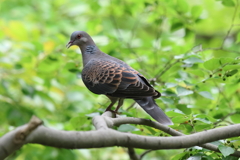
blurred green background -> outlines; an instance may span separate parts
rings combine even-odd
[[[82,61],[80,51],[76,46],[66,50],[66,45],[72,32],[78,30],[86,31],[91,35],[101,50],[108,54],[123,60],[142,73],[163,95],[157,102],[172,119],[174,123],[173,128],[187,134],[213,128],[218,126],[239,123],[240,91],[240,77],[239,71],[240,41],[239,0],[204,0],[200,1],[184,0],[98,0],[74,0],[70,1],[64,0],[0,0],[0,115],[0,136],[28,122],[31,116],[35,115],[44,121],[44,125],[61,130],[75,130],[82,131],[95,129],[91,123],[91,117],[102,113],[108,105],[109,101],[106,97],[95,95],[86,89],[81,80]],[[129,159],[127,149],[119,147],[96,149],[69,150],[52,148],[34,144],[28,144],[8,158],[19,160],[56,159],[61,160],[65,159],[122,160]],[[144,156],[144,160],[186,159],[194,155],[208,159],[221,157],[221,155],[198,148],[190,150],[165,150],[153,151]],[[148,115],[137,106],[131,107],[133,100],[126,100],[121,110],[123,116],[151,119]],[[144,135],[167,135],[157,130],[142,126],[125,125],[117,130]],[[230,147],[239,148],[239,140],[231,140]],[[137,154],[142,154],[144,150],[136,149]]]

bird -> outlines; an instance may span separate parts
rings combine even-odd
[[[156,103],[154,99],[161,97],[161,93],[154,89],[143,75],[128,65],[128,64],[121,60],[111,56],[101,51],[97,46],[89,34],[83,31],[75,31],[70,35],[70,40],[65,47],[69,48],[74,45],[78,46],[80,48],[82,55],[83,67],[81,75],[83,82],[88,89],[92,92],[96,94],[101,94],[105,95],[109,98],[111,102],[105,111],[112,111],[114,110],[111,109],[116,102],[117,106],[114,112],[117,113],[118,110],[123,104],[124,99],[133,99],[138,104],[153,118],[160,123],[164,125],[172,125],[173,123],[171,120]]]

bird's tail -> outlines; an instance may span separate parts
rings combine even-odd
[[[135,100],[149,115],[157,121],[162,124],[167,125],[172,125],[173,123],[170,119],[161,109],[155,102],[153,98],[151,97],[147,97],[145,98],[139,99],[135,99]]]

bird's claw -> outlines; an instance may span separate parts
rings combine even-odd
[[[106,108],[105,112],[109,111],[113,113],[114,117],[115,119],[117,114],[118,115],[122,113],[115,110],[107,109]]]

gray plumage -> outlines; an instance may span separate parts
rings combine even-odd
[[[118,104],[115,113],[120,108],[123,103],[123,100],[126,98],[134,99],[146,112],[156,120],[161,123],[165,125],[169,125],[173,124],[172,122],[166,115],[158,106],[153,99],[160,97],[162,95],[153,88],[145,78],[137,71],[132,68],[124,62],[114,57],[108,55],[100,51],[92,39],[86,32],[82,31],[74,31],[71,36],[70,41],[67,45],[68,48],[74,45],[78,45],[82,53],[83,63],[84,67],[82,71],[82,79],[87,88],[92,92],[96,94],[103,94],[107,96],[111,101],[111,103],[106,110],[111,110],[111,108],[118,100]]]

